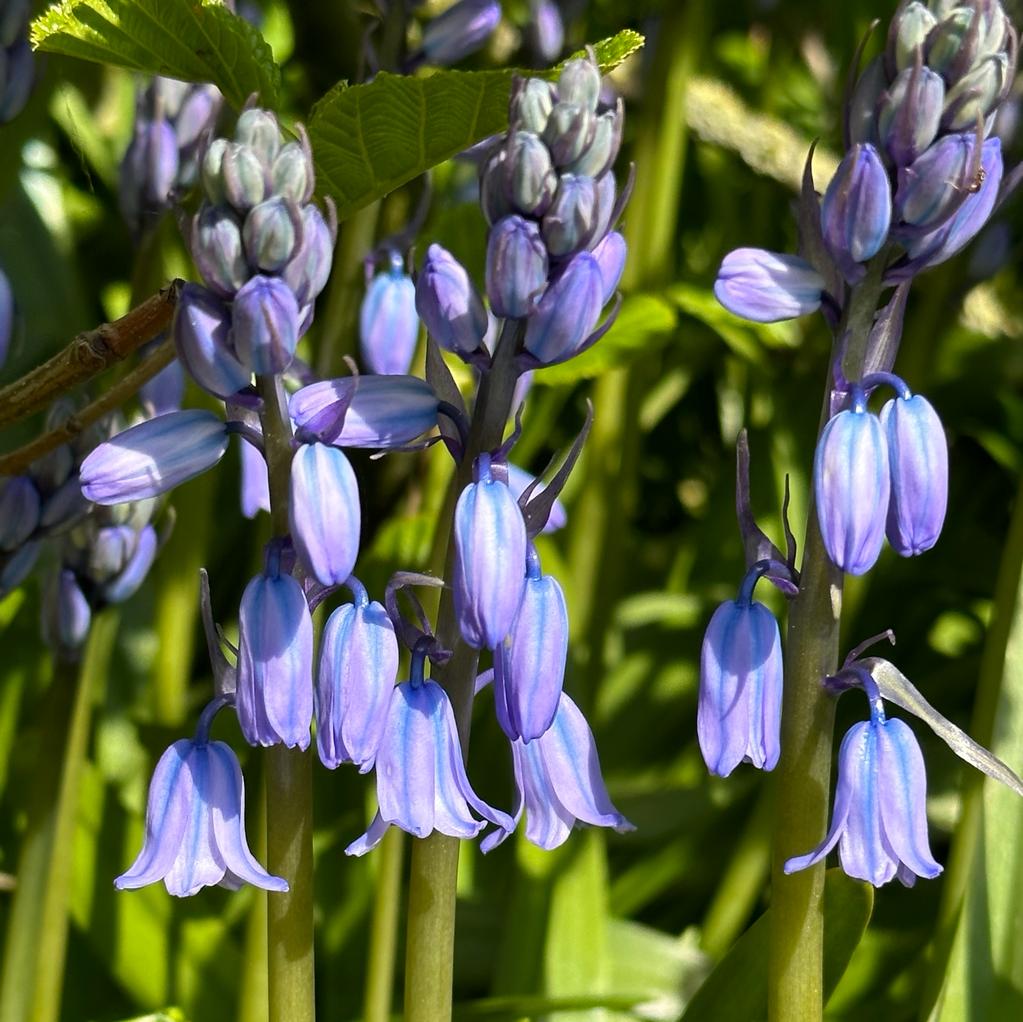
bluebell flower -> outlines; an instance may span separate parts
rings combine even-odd
[[[823,277],[802,258],[754,248],[739,248],[727,254],[723,260],[714,285],[714,293],[720,304],[737,316],[756,322],[772,322],[793,318],[816,311],[821,306],[825,285]]]
[[[610,301],[616,291],[623,272],[627,253],[626,243],[623,236],[615,230],[607,234],[593,249],[592,254],[598,265],[601,275],[604,303]]]
[[[399,649],[393,626],[385,609],[379,602],[370,601],[365,588],[353,577],[347,583],[354,593],[354,602],[337,608],[329,617],[323,631],[316,690],[317,748],[321,762],[331,770],[344,762],[354,762],[364,774],[373,767],[382,736],[399,664]]]
[[[528,321],[523,343],[526,351],[542,364],[556,364],[572,357],[584,348],[599,320],[604,304],[604,281],[600,265],[590,252],[580,252],[573,257],[550,283]]]
[[[240,504],[243,515],[251,520],[261,511],[270,512],[270,500],[267,467],[263,454],[249,443],[241,443],[240,453],[241,459],[241,469]]]
[[[364,297],[360,312],[360,350],[363,361],[371,373],[399,375],[408,373],[414,356],[419,329],[419,321],[416,311],[416,289],[411,277],[405,271],[400,255],[393,251],[389,269],[375,275]]]
[[[897,167],[904,167],[911,163],[932,144],[939,130],[945,94],[944,83],[941,76],[928,68],[914,65],[900,71],[882,98],[878,110],[878,130],[882,144]]]
[[[231,341],[241,363],[257,375],[281,373],[291,364],[299,336],[299,310],[294,293],[284,281],[276,277],[258,275],[252,277],[239,289],[232,304]]]
[[[863,272],[858,265],[867,261],[879,252],[887,239],[892,216],[891,187],[887,171],[876,149],[868,143],[854,145],[843,159],[825,191],[821,205],[821,225],[823,238],[847,279],[854,280]]]
[[[190,245],[193,258],[207,286],[226,299],[231,299],[250,277],[251,270],[245,254],[241,231],[241,223],[235,212],[228,207],[203,205],[193,220]]]
[[[27,540],[39,525],[42,506],[41,496],[37,487],[29,475],[22,475],[0,480],[0,551],[13,551]]]
[[[267,570],[250,581],[243,594],[239,614],[239,647],[236,708],[240,726],[246,741],[253,745],[269,746],[282,743],[289,747],[308,748],[313,706],[313,638],[310,612],[302,587],[294,578],[280,570],[279,554],[272,550],[267,559]]]
[[[81,490],[87,499],[100,504],[118,504],[157,496],[213,467],[221,460],[228,446],[228,434],[224,422],[210,411],[189,409],[160,416],[135,425],[96,447],[83,461],[80,470]]]
[[[495,0],[459,0],[439,15],[431,19],[424,28],[419,59],[435,65],[447,65],[456,63],[481,47],[497,27],[501,17],[501,4]]]
[[[463,358],[468,358],[480,350],[487,327],[487,316],[481,299],[465,268],[448,251],[438,244],[430,244],[416,283],[416,309],[427,330],[440,347]]]
[[[144,582],[154,561],[159,545],[158,537],[154,527],[148,524],[139,530],[130,529],[132,540],[125,559],[119,570],[99,587],[99,593],[107,603],[121,603],[130,598]]]
[[[856,724],[847,733],[840,748],[837,786],[831,826],[823,842],[809,854],[790,858],[783,866],[787,875],[821,862],[837,843],[842,869],[850,876],[879,887],[896,877],[906,886],[913,886],[916,877],[935,878],[943,869],[932,857],[927,836],[925,767],[919,746],[910,728],[898,719],[886,720],[879,706],[874,707],[870,721]]]
[[[469,808],[507,833],[514,829],[512,818],[481,800],[472,789],[465,770],[452,707],[444,689],[437,682],[423,679],[422,654],[414,654],[410,680],[393,687],[375,765],[378,811],[368,830],[344,850],[350,855],[363,855],[377,845],[392,824],[421,839],[435,831],[467,840],[476,836],[486,825],[472,815]]]
[[[493,476],[489,454],[480,454],[475,465],[475,480],[464,489],[456,505],[454,521],[454,602],[462,636],[468,644],[477,648],[495,649],[509,633],[520,605],[524,589],[527,546],[526,528],[520,509],[507,483]]]
[[[244,784],[237,758],[229,746],[221,742],[185,740],[176,741],[160,758],[151,780],[147,805],[145,844],[130,869],[113,881],[119,890],[135,889],[163,880],[169,894],[181,897],[193,895],[205,886],[220,885],[234,890],[246,883],[271,891],[288,891],[288,882],[265,871],[249,852],[244,830]]]
[[[512,742],[513,763],[517,789],[517,801],[512,827],[500,827],[485,838],[480,846],[485,853],[507,838],[525,811],[527,840],[549,851],[564,843],[577,821],[595,826],[610,827],[621,833],[636,829],[612,804],[603,779],[593,734],[582,713],[570,698],[562,692],[553,722],[543,735],[528,744],[518,740]]]
[[[247,213],[242,230],[243,241],[249,263],[260,271],[271,274],[281,271],[297,252],[302,232],[301,214],[296,204],[280,195],[275,195],[255,206]]]
[[[54,574],[43,602],[42,613],[43,633],[48,644],[64,656],[74,656],[80,650],[88,635],[92,614],[91,606],[83,592],[73,571],[63,567]]]
[[[323,585],[342,584],[351,574],[358,556],[361,522],[358,483],[353,469],[344,453],[335,447],[320,443],[301,444],[293,457],[290,478],[289,523],[296,550],[303,563]]]
[[[230,339],[231,315],[229,306],[208,289],[194,283],[185,283],[176,306],[172,332],[178,357],[191,377],[204,389],[221,399],[230,397],[251,383],[251,370],[240,362],[235,353]]]
[[[699,744],[710,773],[726,778],[744,759],[758,769],[773,770],[780,754],[780,729],[783,677],[781,640],[777,622],[766,606],[752,599],[753,587],[760,573],[754,568],[746,577],[737,599],[727,601],[715,609],[702,643],[697,727]]]
[[[336,221],[332,218],[329,224],[315,204],[310,203],[302,207],[302,242],[293,258],[281,271],[283,279],[294,292],[300,307],[312,302],[322,291],[326,285],[331,270],[334,246],[336,238]]]
[[[855,390],[851,408],[841,411],[826,424],[817,445],[814,463],[814,490],[819,527],[829,557],[841,570],[854,575],[862,575],[874,565],[882,549],[890,492],[889,458],[885,432],[877,416],[867,410],[863,392]]]
[[[497,222],[491,229],[488,242],[486,272],[486,288],[493,313],[500,317],[523,318],[530,314],[547,284],[548,262],[547,250],[536,222],[511,214]]]

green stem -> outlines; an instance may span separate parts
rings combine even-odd
[[[365,1022],[389,1022],[391,1015],[395,966],[397,954],[398,925],[400,913],[405,840],[404,832],[392,826],[385,835],[376,854],[375,892],[370,936],[369,959],[365,990],[363,1015]]]
[[[407,928],[405,1007],[406,1022],[445,1022],[451,1018],[456,889],[459,843],[457,839],[435,832],[425,839],[412,842]],[[495,351],[493,366],[481,381],[466,449],[452,483],[457,494],[472,480],[473,462],[479,453],[500,446],[511,409],[515,380],[512,362],[518,343],[518,325],[507,321]],[[438,614],[437,637],[444,648],[455,651],[450,661],[433,674],[445,688],[451,701],[463,749],[467,751],[478,656],[478,652],[461,641],[451,588],[444,589]],[[451,578],[453,517],[445,530],[448,537],[446,577]]]
[[[94,617],[82,664],[58,663],[45,701],[42,749],[63,749],[63,756],[42,756],[35,770],[29,810],[29,824],[18,865],[18,884],[10,916],[0,999],[0,1017],[9,1022],[58,1022],[63,985],[74,843],[79,787],[87,751],[93,703],[98,687],[106,676],[118,622],[116,611],[108,610]]]
[[[269,871],[288,880],[289,892],[268,897],[268,982],[270,1022],[310,1022],[315,1018],[311,753],[289,749],[279,744],[267,750],[267,858]],[[288,506],[292,452],[290,422],[288,418],[283,390],[277,377],[267,376],[258,379],[263,405],[261,420],[266,451],[274,535],[283,537],[288,531]]]
[[[770,1022],[820,1022],[823,1016],[823,911],[824,863],[787,876],[782,872],[785,861],[816,846],[827,828],[835,703],[820,684],[838,666],[843,576],[825,553],[812,492],[808,507],[800,590],[791,607],[786,648],[780,759],[776,774],[776,802],[774,822],[768,1010]],[[846,338],[842,364],[850,380],[861,375],[867,339],[882,288],[881,278],[887,254],[882,252],[867,268],[865,280],[852,290],[836,338]],[[827,421],[832,379],[829,365],[820,427]]]

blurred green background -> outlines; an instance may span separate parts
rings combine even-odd
[[[734,445],[740,428],[749,429],[754,510],[779,545],[784,477],[792,479],[792,521],[799,536],[830,339],[818,317],[765,327],[739,321],[717,306],[710,289],[721,256],[741,244],[793,251],[792,205],[809,142],[818,138],[817,187],[823,189],[840,145],[840,107],[851,54],[873,18],[888,19],[894,7],[874,2],[597,0],[566,5],[570,49],[633,26],[648,42],[612,76],[628,111],[619,175],[635,160],[637,184],[623,224],[630,248],[621,321],[587,356],[536,375],[516,460],[538,471],[579,429],[587,396],[596,404],[595,430],[566,495],[570,526],[542,542],[545,568],[565,585],[573,631],[568,689],[590,715],[613,800],[638,827],[630,836],[583,831],[554,854],[515,839],[487,858],[465,844],[461,863],[455,1000],[464,1018],[676,1019],[711,969],[766,906],[772,779],[744,767],[726,781],[708,778],[694,738],[701,633],[715,605],[733,594],[744,569],[734,515]],[[197,618],[197,568],[209,568],[216,616],[232,634],[241,591],[257,565],[268,522],[245,522],[238,511],[238,466],[232,452],[218,471],[172,493],[177,528],[139,596],[98,620],[80,683],[52,670],[38,634],[40,587],[35,579],[0,604],[0,851],[3,982],[11,984],[46,937],[11,911],[15,882],[57,900],[46,920],[71,915],[60,1019],[120,1020],[172,1008],[194,1022],[261,1019],[264,893],[211,890],[178,902],[159,887],[117,895],[111,882],[138,850],[149,772],[165,745],[190,731],[212,685]],[[897,371],[940,410],[950,441],[952,495],[941,542],[923,558],[902,561],[887,550],[874,572],[847,587],[845,648],[890,626],[899,640],[891,657],[931,701],[1019,770],[1023,756],[1023,668],[1015,617],[1023,524],[1011,520],[1023,460],[1021,208],[1010,201],[971,249],[914,284]],[[0,260],[19,302],[22,323],[2,382],[37,364],[80,331],[119,314],[167,276],[191,273],[169,216],[154,255],[138,261],[116,203],[117,163],[130,135],[134,83],[131,74],[49,56],[28,109],[0,132]],[[978,783],[922,725],[914,725],[928,763],[931,842],[939,862],[957,864],[936,881],[878,891],[871,922],[829,1004],[829,1019],[1016,1019],[1023,1010],[1021,809]],[[400,840],[359,861],[341,853],[367,822],[373,786],[352,771],[316,769],[317,986],[322,1019],[361,1019],[377,882],[402,870]],[[378,597],[392,570],[426,570],[450,465],[439,448],[423,454],[357,459],[366,532],[358,572]],[[285,70],[285,111],[299,120],[332,82],[359,74],[354,4],[267,3],[264,30]],[[343,224],[335,278],[322,298],[306,357],[326,369],[354,350],[362,258],[380,235],[402,224],[419,193],[413,184]],[[434,199],[418,248],[435,239],[453,249],[481,283],[486,225],[472,201],[472,169],[455,161],[433,173]],[[505,807],[512,799],[509,752],[484,694],[473,731],[469,775],[486,800]],[[249,835],[259,849],[261,760],[223,714],[215,731],[241,754],[249,793]],[[468,67],[500,66],[521,59],[517,35],[527,4],[506,3],[506,25]],[[854,695],[840,704],[839,731],[865,714]],[[4,434],[5,450],[39,427],[32,422]],[[3,1022],[43,1018],[33,1003]],[[1011,130],[1005,137],[1010,164],[1021,148]],[[78,796],[51,805],[61,785]]]

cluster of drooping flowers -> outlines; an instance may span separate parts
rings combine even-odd
[[[193,84],[156,76],[152,81],[138,92],[133,135],[120,167],[120,203],[122,213],[137,240],[171,204],[175,197],[190,189],[197,181],[199,152],[205,138],[215,125],[223,105],[223,97],[215,86],[201,83]]]
[[[724,307],[747,319],[769,323],[821,309],[836,334],[830,414],[819,438],[813,468],[814,502],[823,547],[837,570],[857,575],[871,570],[886,539],[901,556],[919,555],[937,543],[947,509],[949,452],[942,424],[933,406],[893,373],[908,290],[916,274],[953,256],[984,226],[996,205],[1003,173],[1001,141],[992,133],[998,108],[1013,84],[1017,36],[998,1],[900,3],[882,52],[860,76],[846,109],[846,153],[822,198],[815,193],[808,160],[800,209],[801,256],[742,248],[724,257],[714,290]],[[778,626],[769,610],[751,599],[755,580],[765,575],[790,598],[798,592],[794,539],[784,556],[757,527],[749,510],[747,450],[740,442],[739,515],[750,569],[738,598],[717,608],[704,638],[698,722],[700,747],[711,772],[725,776],[744,760],[770,770],[779,759],[782,655]],[[854,726],[842,743],[833,827],[817,851],[787,862],[788,872],[814,864],[838,843],[845,872],[879,886],[896,876],[905,883],[941,872],[927,848],[923,759],[910,729],[899,721],[885,719],[881,697],[900,702],[909,681],[882,687],[853,654],[833,691],[860,686],[871,701],[871,721]],[[958,753],[956,728],[935,713],[928,722]],[[873,391],[884,386],[896,393],[876,414],[867,406]],[[866,324],[855,303],[871,294]],[[874,312],[885,287],[897,290],[881,309]]]
[[[32,89],[35,75],[35,63],[28,37],[28,25],[32,12],[31,0],[0,0],[0,124],[10,121],[24,108]]]

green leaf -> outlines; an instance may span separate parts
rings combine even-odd
[[[314,106],[307,125],[315,157],[319,192],[335,199],[340,220],[492,134],[506,130],[510,89],[516,70],[468,72],[442,70],[428,76],[412,77],[380,72],[372,82],[351,87],[339,82]],[[627,29],[595,46],[598,63],[604,71],[610,70],[643,45],[643,36]]]
[[[768,966],[770,951],[770,908],[739,939],[695,994],[683,1016],[683,1022],[758,1022],[766,1017]],[[824,943],[824,989],[826,998],[838,983],[869,921],[873,905],[873,889],[868,885],[851,879],[837,868],[826,872],[824,899],[825,924]]]
[[[263,106],[276,107],[280,83],[280,70],[267,43],[253,26],[213,0],[64,0],[46,10],[31,26],[31,42],[36,49],[186,81],[215,83],[233,105],[240,108],[252,93],[257,93]]]

